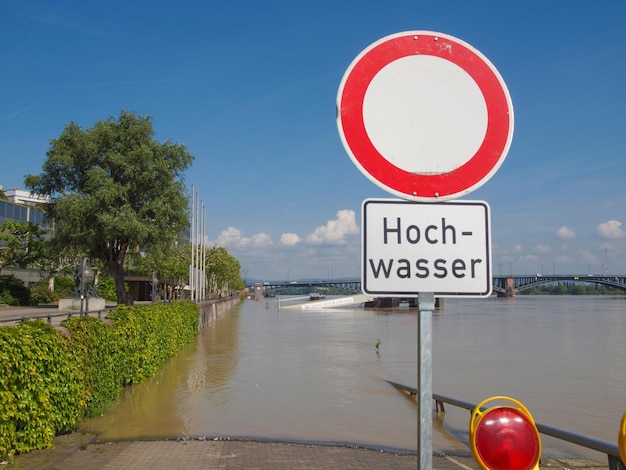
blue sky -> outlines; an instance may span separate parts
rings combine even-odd
[[[342,76],[354,58],[375,40],[401,31],[426,30],[448,34],[473,45],[495,65],[509,88],[515,112],[515,131],[508,157],[490,180],[462,199],[488,201],[492,210],[493,273],[601,273],[626,273],[626,86],[626,1],[394,1],[157,1],[4,1],[0,2],[1,67],[0,82],[0,184],[4,189],[23,188],[24,175],[40,173],[51,139],[58,137],[67,123],[74,121],[86,128],[123,110],[152,117],[157,139],[185,144],[196,160],[184,179],[191,194],[191,184],[206,207],[208,243],[224,246],[239,260],[247,278],[279,280],[345,278],[359,276],[361,259],[361,204],[365,198],[395,198],[369,181],[352,162],[343,147],[337,130],[335,101]]]

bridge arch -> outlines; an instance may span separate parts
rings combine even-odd
[[[559,282],[571,282],[581,284],[590,284],[601,285],[614,288],[619,290],[626,294],[626,275],[609,275],[605,276],[585,275],[557,275],[547,276],[536,274],[538,275],[506,276],[493,276],[493,291],[500,296],[511,296],[541,285],[553,284]]]
[[[258,283],[254,285],[254,291],[261,289],[264,296],[286,295],[290,292],[297,291],[296,294],[326,293],[330,290],[339,291],[340,294],[361,294],[361,281],[356,281],[346,280],[344,281],[304,281],[266,282],[262,284]]]
[[[626,275],[575,275],[550,275],[535,274],[531,275],[497,275],[492,277],[493,287],[493,292],[500,296],[512,296],[537,286],[551,284],[558,282],[572,282],[584,284],[595,284],[615,288],[626,294]],[[331,289],[335,289],[344,294],[361,294],[361,280],[345,280],[343,281],[293,281],[256,283],[249,288],[257,294],[261,293],[265,296],[279,295],[287,289],[300,289],[300,293],[309,293]]]

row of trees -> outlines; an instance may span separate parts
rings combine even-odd
[[[526,295],[616,295],[621,293],[620,290],[612,287],[595,284],[585,284],[570,282],[566,283],[560,283],[537,286],[531,288],[523,291],[519,294]]]
[[[118,117],[110,117],[85,130],[73,122],[68,124],[58,138],[52,140],[40,175],[26,175],[24,184],[32,192],[50,198],[43,207],[50,227],[47,234],[37,225],[5,221],[0,229],[0,263],[22,267],[36,267],[55,272],[71,269],[80,255],[90,258],[95,266],[114,279],[118,304],[132,304],[132,299],[126,290],[124,279],[125,270],[130,260],[138,272],[150,275],[156,270],[161,281],[175,283],[188,278],[191,247],[183,244],[183,236],[189,225],[190,212],[182,173],[192,165],[193,157],[183,144],[155,141],[151,117],[122,111]],[[214,246],[206,255],[208,284],[215,291],[241,289],[240,263],[223,248]]]

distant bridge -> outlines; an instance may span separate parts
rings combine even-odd
[[[618,275],[564,274],[554,275],[533,274],[529,275],[492,275],[493,292],[502,297],[510,297],[536,286],[560,282],[590,283],[619,289],[626,294],[626,275]],[[336,281],[294,281],[257,283],[250,286],[250,290],[258,294],[258,290],[264,295],[273,295],[280,294],[289,288],[305,289],[309,292],[331,288],[337,289],[347,294],[356,294],[361,293],[361,280],[348,280]]]
[[[553,275],[536,274],[532,275],[504,275],[492,276],[493,284],[493,291],[499,296],[505,296],[510,297],[536,286],[558,282],[591,283],[616,288],[622,291],[626,294],[626,275],[601,275],[579,274]]]
[[[255,290],[260,287],[265,295],[269,294],[272,295],[279,294],[284,291],[290,289],[304,289],[308,291],[307,293],[314,292],[320,290],[332,288],[337,289],[347,294],[361,294],[361,280],[345,280],[343,281],[299,281],[271,282],[257,283],[250,287],[251,291]]]

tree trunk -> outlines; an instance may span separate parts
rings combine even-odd
[[[118,305],[125,305],[129,306],[133,305],[133,299],[126,291],[124,279],[124,271],[123,267],[125,255],[126,245],[124,245],[119,247],[119,249],[109,251],[107,258],[108,265],[112,276],[115,282],[116,296]]]

